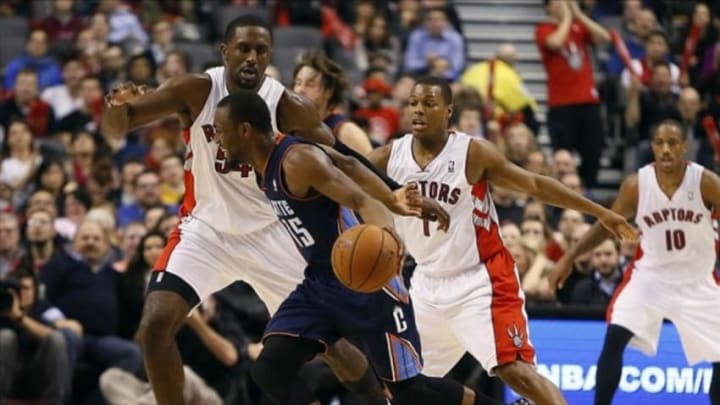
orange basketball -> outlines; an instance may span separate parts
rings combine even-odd
[[[355,226],[344,232],[338,237],[333,246],[331,258],[333,270],[337,278],[347,287],[358,292],[369,293],[378,291],[399,272],[402,261],[400,245],[391,232],[374,225],[364,224]]]

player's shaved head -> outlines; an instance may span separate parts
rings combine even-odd
[[[272,27],[266,20],[259,16],[250,14],[242,15],[232,20],[227,26],[224,35],[224,42],[228,43],[232,41],[235,35],[237,28],[248,27],[257,27],[265,29],[269,33],[271,42],[273,39],[273,34]]]

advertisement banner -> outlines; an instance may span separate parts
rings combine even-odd
[[[623,372],[613,405],[658,404],[681,404],[685,405],[708,404],[707,395],[711,381],[712,369],[709,363],[700,364],[693,367],[688,366],[684,356],[678,334],[672,325],[666,323],[662,328],[657,356],[649,357],[630,347],[625,351]],[[563,392],[571,405],[592,405],[595,383],[596,363],[601,350],[607,325],[602,321],[548,320],[536,320],[530,319],[530,338],[537,351],[538,371],[553,381]],[[506,393],[507,399],[516,399],[516,395],[509,388]]]

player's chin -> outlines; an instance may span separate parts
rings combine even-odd
[[[259,81],[258,79],[252,79],[252,80],[236,76],[235,81],[238,86],[239,87],[246,90],[252,90],[256,88]]]

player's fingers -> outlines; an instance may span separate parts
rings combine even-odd
[[[443,211],[439,213],[438,220],[438,225],[437,229],[445,232],[449,229],[450,223],[450,216],[444,211]]]

